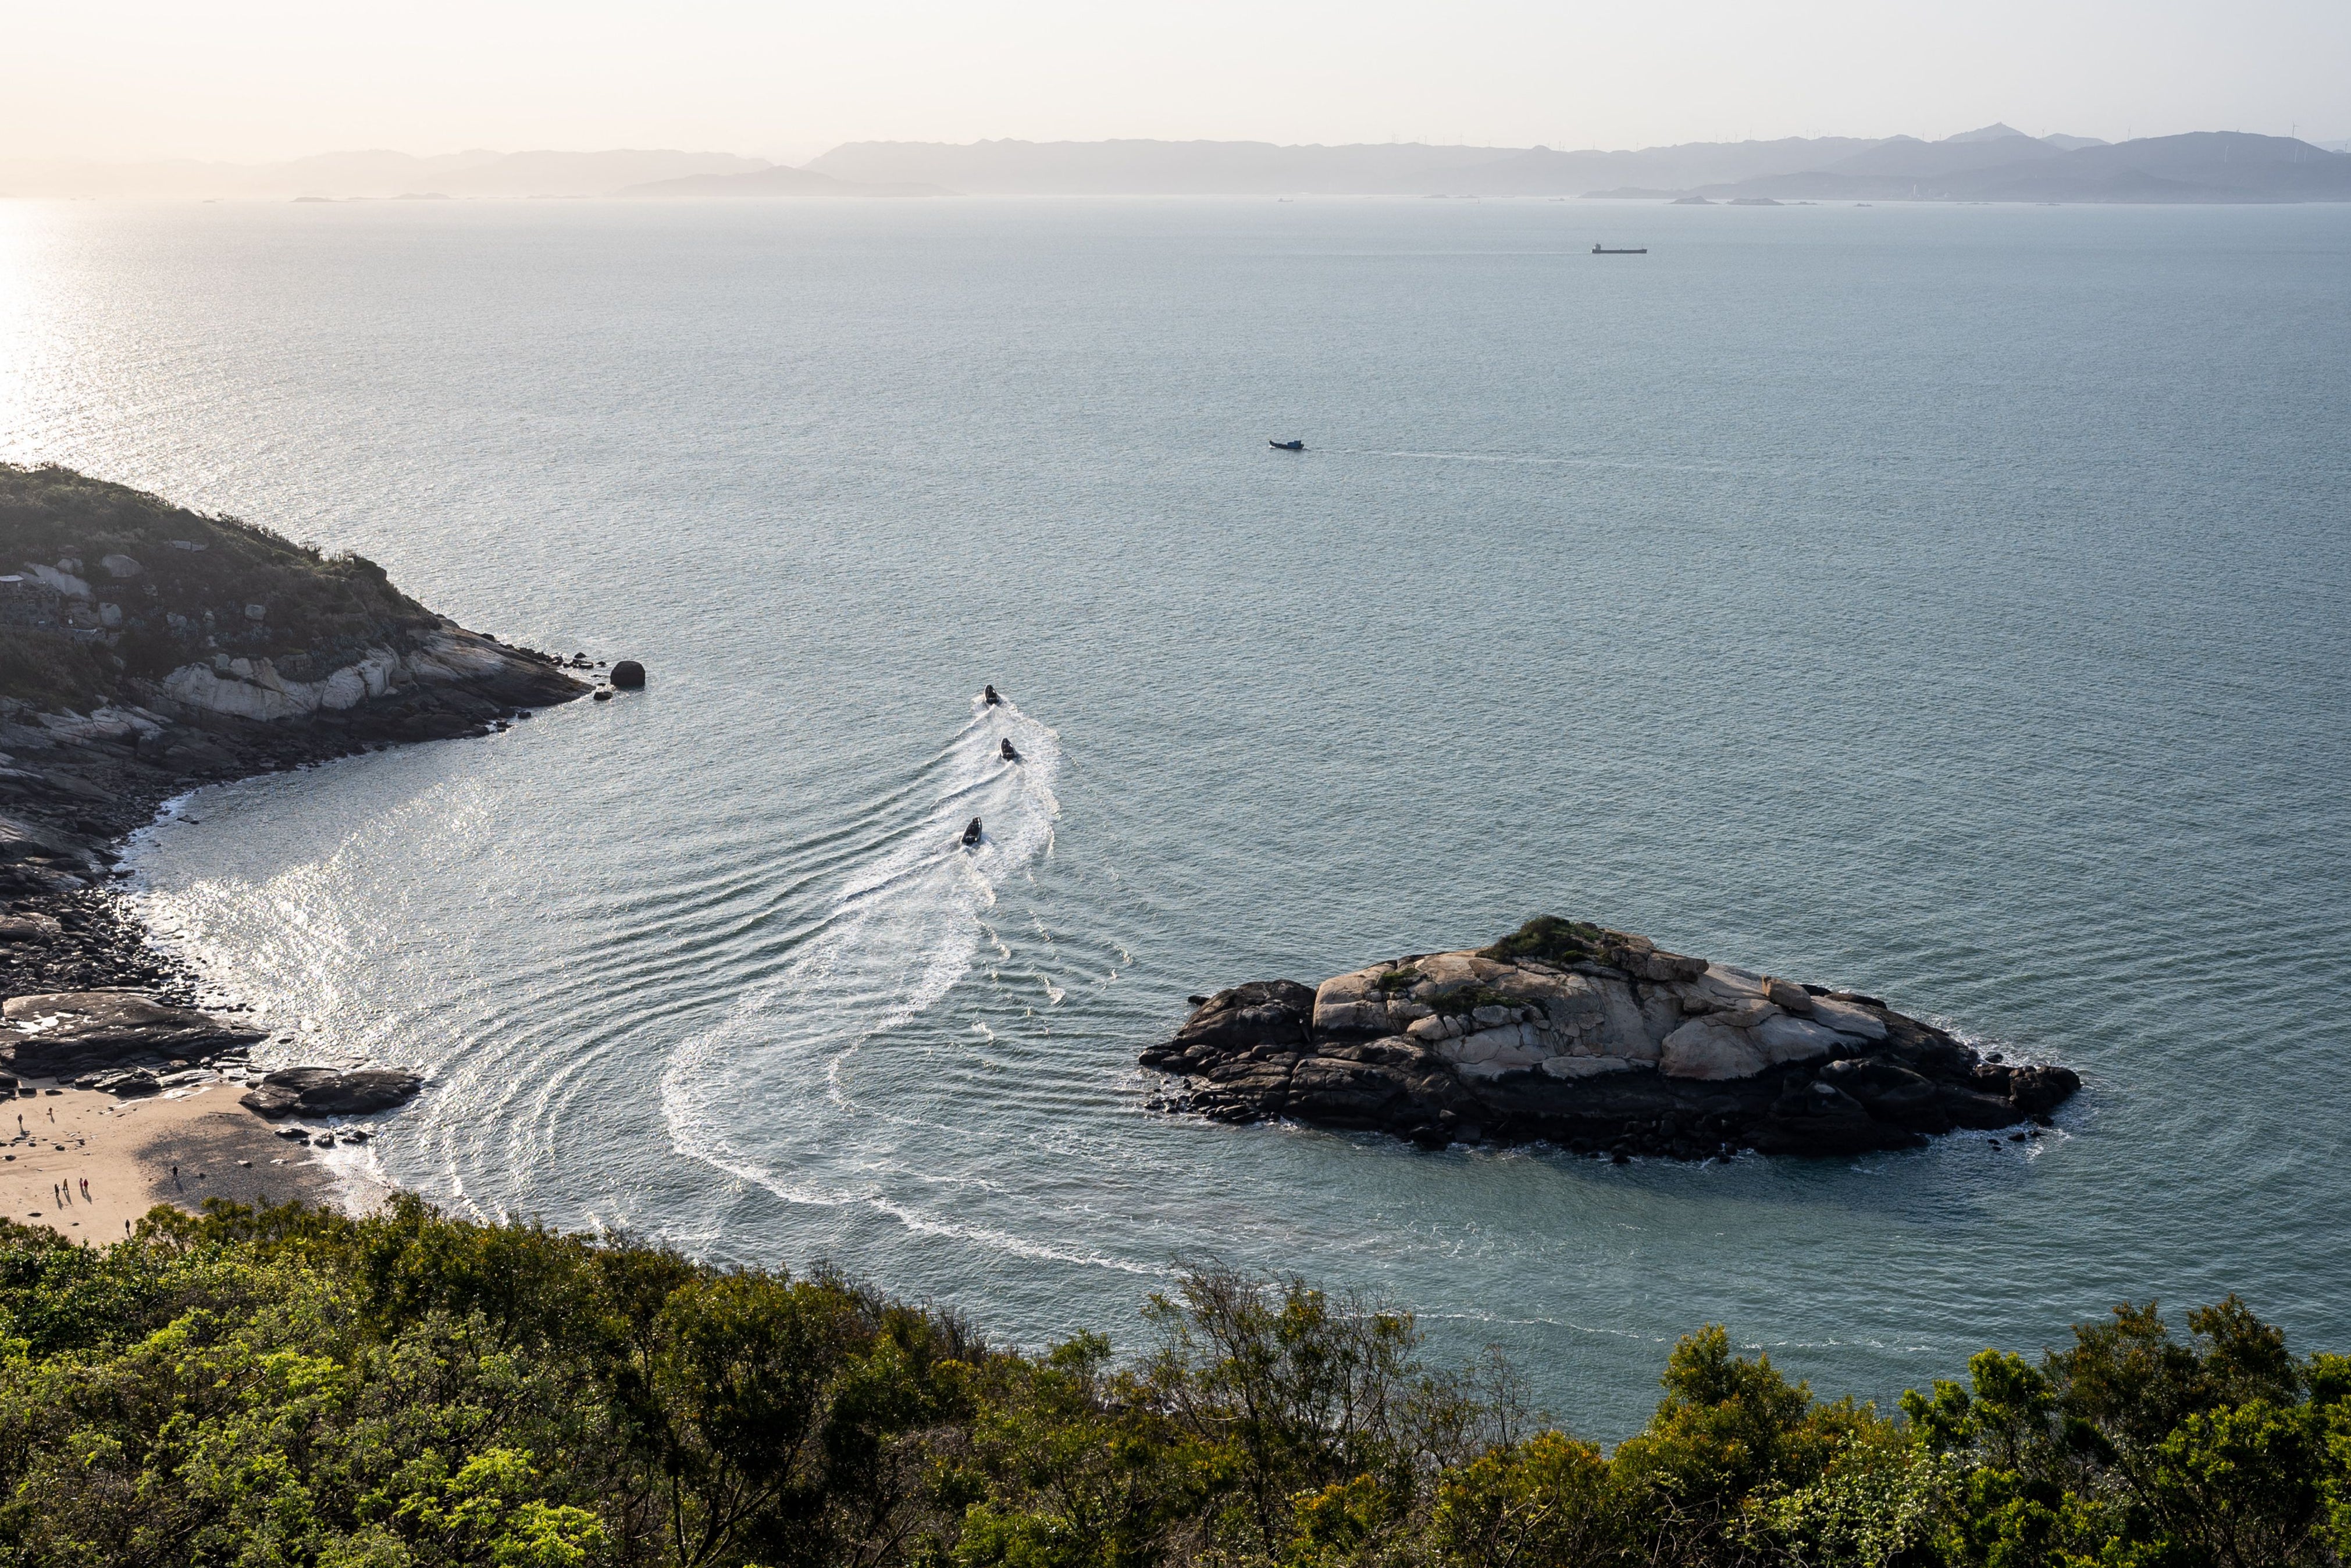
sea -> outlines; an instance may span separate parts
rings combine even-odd
[[[469,1215],[639,1236],[718,1263],[842,1270],[1029,1348],[1092,1329],[1138,1353],[1144,1300],[1219,1265],[1410,1309],[1438,1365],[1502,1353],[1551,1417],[1610,1441],[1641,1424],[1676,1338],[1712,1322],[1823,1394],[1890,1401],[1995,1344],[2033,1354],[2126,1301],[2184,1310],[2236,1292],[2305,1351],[2351,1344],[2351,207],[1712,206],[1550,201],[912,200],[829,203],[0,204],[0,459],[65,464],[374,559],[431,607],[516,643],[647,665],[644,692],[541,712],[508,730],[194,792],[138,838],[131,888],[162,939],[275,1030],[266,1060],[412,1067],[432,1084],[343,1169]],[[1177,1028],[1194,994],[1490,941],[1539,912],[1603,922],[1713,959],[1872,993],[2013,1058],[2070,1063],[2086,1086],[2035,1145],[1963,1135],[1861,1160],[1609,1164],[1539,1146],[1424,1153],[1383,1137],[1167,1115],[1135,1054]]]

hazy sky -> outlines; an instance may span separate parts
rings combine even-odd
[[[331,149],[679,147],[797,159],[852,139],[1191,137],[1309,141],[1415,140],[1577,147],[1803,134],[1946,134],[2000,119],[2030,131],[2120,137],[2207,128],[2351,136],[2351,4],[2344,0],[1131,0],[884,1],[819,5],[775,0],[0,0],[7,57],[0,97],[0,157],[275,159]]]

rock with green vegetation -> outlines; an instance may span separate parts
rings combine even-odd
[[[343,757],[392,743],[485,735],[517,712],[568,701],[589,690],[551,656],[465,630],[402,593],[374,562],[294,542],[257,525],[193,512],[133,489],[61,468],[0,465],[0,994],[13,998],[125,990],[141,1006],[168,1009],[193,1001],[192,978],[153,948],[134,913],[107,889],[121,836],[151,821],[161,804],[195,786]],[[21,1066],[63,1071],[76,1061],[153,1058],[162,1024],[133,1029],[109,1025],[9,1032]]]
[[[131,489],[61,468],[0,466],[0,696],[82,721],[89,733],[113,738],[145,735],[172,721],[215,715],[271,721],[344,715],[387,698],[422,730],[476,724],[511,707],[560,701],[583,690],[548,656],[509,648],[458,627],[399,591],[373,561],[296,543],[254,524],[203,516]]]
[[[1259,981],[1207,998],[1170,1042],[1144,1052],[1143,1063],[1182,1079],[1166,1105],[1233,1122],[1276,1118],[1390,1132],[1433,1147],[1457,1141],[1547,1141],[1577,1149],[1698,1158],[1750,1148],[1771,1154],[1836,1155],[1917,1145],[1934,1134],[2041,1121],[2080,1085],[2064,1067],[2008,1065],[1872,997],[1787,980],[1660,949],[1645,936],[1545,915],[1485,948],[1400,957],[1308,986]]]

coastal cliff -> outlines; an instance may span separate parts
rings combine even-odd
[[[1231,1122],[1287,1118],[1325,1126],[1384,1130],[1428,1146],[1482,1141],[1547,1141],[1581,1152],[1703,1158],[1750,1148],[1766,1154],[1830,1155],[1915,1146],[1939,1133],[2040,1125],[2080,1084],[2065,1067],[2009,1064],[1869,996],[1798,983],[1660,949],[1645,936],[1542,916],[1490,947],[1396,958],[1309,986],[1288,980],[1252,982],[1202,999],[1173,1040],[1142,1053],[1142,1063],[1181,1079],[1165,1105]]]
[[[409,742],[483,733],[590,691],[569,670],[590,663],[510,646],[437,615],[394,588],[381,567],[358,556],[328,554],[236,519],[205,517],[142,493],[59,468],[0,466],[0,1068],[132,1095],[152,1092],[175,1072],[245,1077],[246,1050],[262,1031],[193,1009],[194,980],[157,950],[111,889],[121,837],[152,820],[162,802],[196,787]],[[377,1108],[413,1092],[414,1079],[380,1072],[346,1085],[298,1069],[301,1082],[256,1082],[246,1103],[266,1115]]]

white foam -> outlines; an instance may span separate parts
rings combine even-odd
[[[815,1181],[774,1170],[736,1135],[740,1119],[757,1110],[767,1142],[781,1123],[810,1147],[838,1147],[843,1119],[897,1119],[851,1101],[841,1070],[851,1057],[940,1001],[970,970],[988,933],[984,920],[1001,882],[1049,851],[1058,806],[1052,787],[1062,758],[1056,733],[1008,704],[990,708],[975,700],[973,714],[934,763],[938,775],[928,802],[869,860],[849,870],[827,915],[778,981],[745,995],[717,1025],[680,1043],[662,1075],[662,1104],[674,1148],[794,1203],[830,1207],[858,1202],[915,1224],[877,1185]],[[973,815],[983,821],[983,839],[967,850],[959,836]],[[1008,764],[998,751],[1011,737],[1023,760]]]

